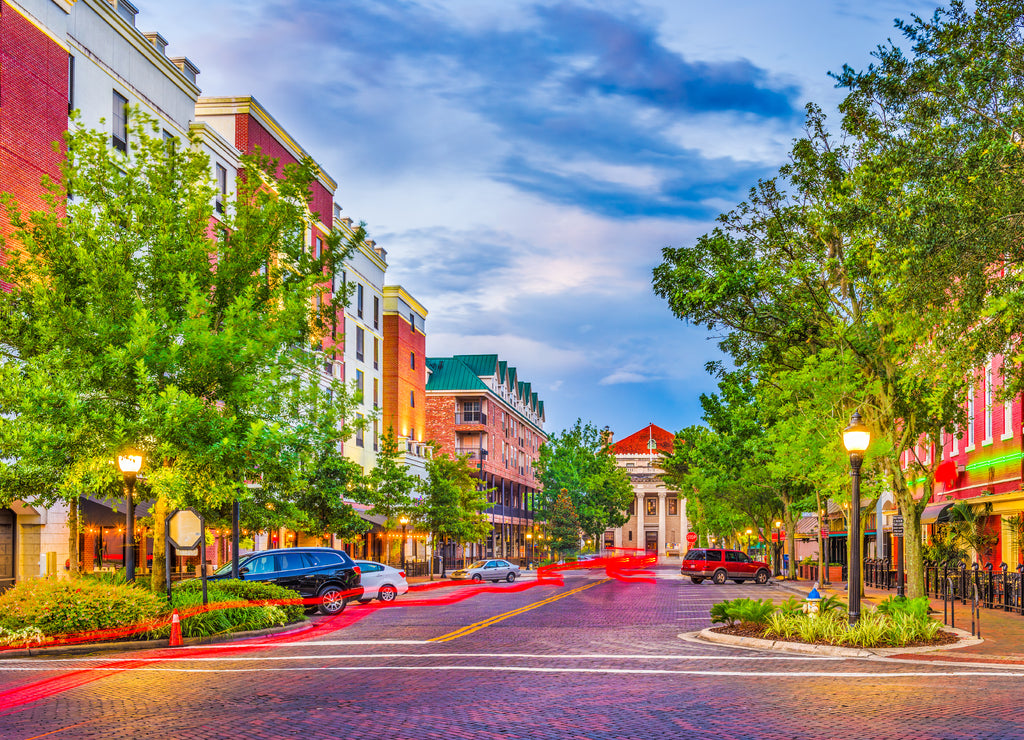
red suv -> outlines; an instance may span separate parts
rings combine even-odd
[[[685,556],[680,571],[683,576],[689,576],[694,584],[699,584],[709,577],[715,584],[724,584],[729,578],[738,584],[751,579],[758,584],[764,584],[768,582],[771,572],[768,564],[760,561],[755,561],[741,551],[715,548],[696,548],[688,551]]]

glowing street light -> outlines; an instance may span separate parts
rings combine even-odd
[[[128,450],[123,454],[117,457],[117,462],[124,479],[126,491],[126,521],[125,528],[126,544],[124,560],[127,582],[135,582],[135,528],[134,501],[133,496],[136,479],[142,465],[142,455],[134,450]]]
[[[849,529],[851,538],[849,570],[848,574],[849,622],[853,626],[859,620],[861,567],[860,556],[860,471],[864,455],[870,443],[870,430],[863,423],[859,412],[855,411],[852,416],[850,425],[843,431],[843,442],[851,461],[852,495],[851,520]]]

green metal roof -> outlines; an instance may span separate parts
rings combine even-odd
[[[487,354],[485,355],[456,355],[454,359],[458,359],[463,362],[478,376],[484,377],[498,375],[498,356],[495,354]]]
[[[426,387],[426,391],[457,390],[478,390],[489,391],[488,387],[469,366],[458,357],[450,358],[427,358],[426,362],[431,371]]]

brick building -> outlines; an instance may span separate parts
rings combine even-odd
[[[658,464],[660,457],[673,452],[674,434],[652,424],[611,445],[617,465],[626,470],[634,491],[634,501],[630,504],[630,520],[621,527],[607,530],[604,535],[603,549],[620,548],[626,550],[636,549],[671,556],[679,555],[685,546],[688,523],[686,516],[686,499],[678,492],[667,489],[660,475],[661,471]]]
[[[428,311],[401,286],[390,285],[383,288],[383,337],[382,400],[381,431],[393,430],[404,453],[404,462],[411,472],[421,477],[426,476],[425,463],[428,448],[426,444],[427,426],[426,382],[427,376],[425,323]]]
[[[452,547],[446,557],[502,557],[523,560],[527,557],[527,534],[534,522],[535,497],[541,488],[534,469],[541,445],[547,438],[543,430],[544,405],[529,383],[519,381],[516,368],[492,355],[459,355],[443,358],[427,358],[429,376],[426,386],[427,418],[427,439],[439,443],[441,453],[467,455],[484,487],[495,490],[489,497],[492,505],[487,514],[492,526],[490,537],[484,542],[468,544],[467,553],[456,553]]]

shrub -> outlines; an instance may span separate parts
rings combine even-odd
[[[900,613],[910,614],[917,619],[924,620],[929,619],[930,605],[928,597],[921,597],[909,599],[890,596],[881,602],[878,606],[878,610],[884,614],[894,616]]]
[[[181,615],[182,637],[201,637],[232,632],[264,629],[303,620],[305,608],[302,604],[280,605],[271,602],[301,598],[296,592],[271,583],[235,580],[220,580],[209,583],[207,591],[208,603],[204,610],[202,603],[202,582],[199,578],[177,583],[172,590],[173,606]],[[165,638],[169,635],[169,624],[150,632],[147,636],[152,639]],[[247,601],[252,603],[246,606],[217,607],[218,603]]]
[[[232,597],[224,600],[243,600],[255,602],[264,607],[270,602],[301,599],[300,595],[294,591],[269,582],[237,580],[219,580],[208,584],[208,589],[214,589]],[[285,613],[286,623],[303,620],[306,606],[299,603],[291,605],[279,604],[275,605]],[[179,582],[173,586],[173,592],[194,592],[202,594],[202,579],[191,579]]]
[[[794,596],[790,596],[787,600],[781,603],[778,608],[783,615],[790,616],[801,614],[805,601]]]
[[[129,626],[153,619],[165,609],[167,603],[161,597],[135,585],[105,583],[95,579],[76,578],[66,579],[45,578],[22,581],[0,596],[0,626],[9,631],[18,631],[35,626],[44,636],[50,636]]]
[[[40,644],[45,638],[41,630],[33,626],[15,630],[10,630],[0,627],[0,646],[7,647],[27,647],[34,644]]]
[[[733,626],[736,620],[730,608],[732,602],[728,601],[719,602],[713,605],[710,609],[710,617],[712,623],[724,623],[729,626]]]
[[[825,613],[834,612],[847,612],[847,605],[841,601],[838,595],[832,595],[822,599],[819,605],[819,612]]]
[[[742,623],[751,624],[762,624],[766,623],[775,610],[775,606],[770,600],[764,599],[760,600],[742,599],[737,599],[734,603],[733,608],[736,619]]]

